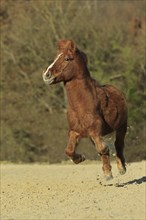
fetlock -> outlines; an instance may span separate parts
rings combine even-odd
[[[116,163],[117,161],[117,166],[120,174],[123,175],[126,173],[126,169],[125,160],[124,159],[122,160],[118,157],[117,156]]]

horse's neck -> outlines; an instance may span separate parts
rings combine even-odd
[[[73,80],[69,82],[68,81],[65,85],[67,96],[68,101],[68,105],[72,110],[76,109],[80,106],[84,106],[83,107],[84,110],[89,108],[89,103],[93,103],[94,105],[95,95],[95,88],[92,81],[92,78],[89,77],[84,79],[79,79]]]

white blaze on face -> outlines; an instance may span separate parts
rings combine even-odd
[[[48,72],[53,66],[56,62],[61,56],[63,53],[60,53],[53,62],[54,63],[50,64],[46,71],[44,72],[43,77],[45,80],[46,76],[46,75]]]

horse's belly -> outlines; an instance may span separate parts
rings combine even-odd
[[[125,99],[124,101],[123,97],[120,97],[115,100],[111,97],[109,101],[108,106],[107,105],[104,109],[103,107],[103,117],[105,121],[109,126],[110,127],[114,130],[118,129],[121,125],[121,124],[125,122],[126,119],[127,121],[127,107],[125,103]]]

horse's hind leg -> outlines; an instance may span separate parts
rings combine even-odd
[[[116,153],[117,159],[116,157],[117,164],[118,170],[119,168],[119,172],[122,176],[122,174],[125,174],[126,170],[125,162],[124,153],[124,139],[126,134],[127,128],[127,124],[125,123],[121,128],[116,131],[116,139],[115,143]]]
[[[96,148],[97,151],[101,158],[102,164],[103,162],[103,167],[102,167],[105,177],[106,180],[109,180],[113,178],[111,170],[112,168],[110,164],[110,158],[108,145],[107,147],[106,145],[102,140],[101,136],[99,136],[93,132],[90,135],[91,138],[95,144]]]
[[[75,152],[75,150],[80,139],[80,135],[77,133],[73,131],[70,131],[69,134],[69,138],[67,146],[65,150],[65,152],[70,159],[75,163],[77,164],[85,160],[85,159],[84,155],[78,154]]]

